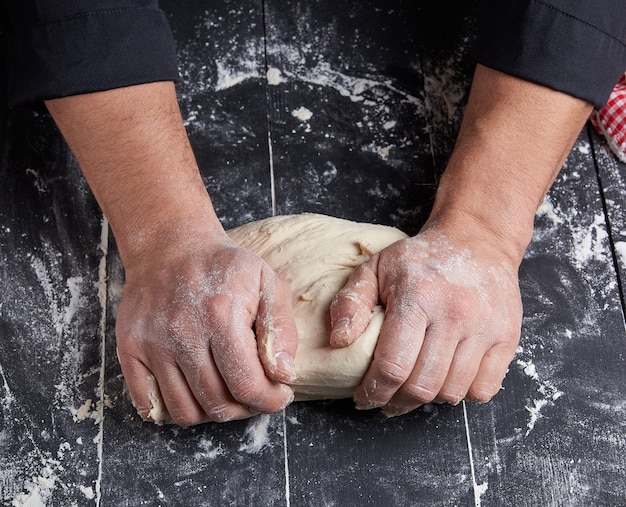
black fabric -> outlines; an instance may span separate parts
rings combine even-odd
[[[28,104],[47,99],[156,81],[178,80],[174,44],[168,22],[155,0],[4,0],[0,12],[0,29],[6,36],[8,93],[10,104]],[[626,11],[623,0],[482,0],[476,56],[483,65],[571,94],[600,106],[604,105],[612,88],[626,68]]]
[[[612,89],[626,69],[626,3],[622,0],[482,0],[479,12],[479,31],[475,53],[478,62],[486,66],[569,94],[585,100],[601,108],[605,104]]]
[[[4,0],[7,55],[8,100],[11,105],[37,104],[43,100],[157,81],[178,80],[178,75],[174,43],[168,21],[154,0],[33,0]]]

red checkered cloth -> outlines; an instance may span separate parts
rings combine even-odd
[[[606,105],[602,110],[593,112],[591,116],[591,122],[599,133],[605,136],[611,149],[612,149],[620,160],[626,163],[626,73],[614,88]]]

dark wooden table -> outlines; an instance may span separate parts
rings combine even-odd
[[[490,404],[431,405],[390,421],[378,413],[356,412],[349,401],[297,403],[280,413],[245,421],[186,429],[142,423],[129,402],[115,353],[114,319],[123,288],[123,273],[112,235],[62,138],[47,115],[26,110],[2,111],[0,171],[0,498],[3,505],[202,506],[240,505],[335,506],[475,505],[496,506],[626,506],[626,343],[623,278],[626,261],[626,171],[592,130],[585,128],[537,216],[535,236],[520,271],[525,314],[522,340],[501,392]],[[319,212],[356,220],[392,224],[414,234],[423,221],[459,125],[473,65],[470,50],[476,26],[472,2],[439,2],[311,0],[222,1],[214,8],[199,0],[181,3],[170,0],[161,3],[171,18],[180,56],[180,103],[205,181],[226,228],[279,213]]]

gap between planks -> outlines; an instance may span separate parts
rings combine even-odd
[[[104,418],[105,396],[106,336],[107,306],[107,267],[109,236],[109,224],[107,219],[103,216],[101,224],[101,233],[99,249],[101,253],[101,258],[99,263],[98,280],[98,297],[101,309],[101,314],[99,326],[99,333],[101,342],[100,351],[101,355],[100,370],[98,385],[98,392],[99,398],[98,407],[99,427],[97,439],[98,453],[98,474],[95,485],[96,495],[96,507],[100,507],[102,494],[102,488],[104,441]]]

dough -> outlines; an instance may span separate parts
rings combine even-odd
[[[383,308],[376,307],[366,330],[351,346],[338,349],[330,347],[328,343],[330,328],[329,306],[336,292],[344,285],[354,268],[385,247],[408,236],[393,227],[353,222],[318,214],[302,214],[274,217],[244,225],[227,233],[238,244],[258,254],[280,275],[289,282],[293,295],[293,310],[299,337],[299,342],[295,360],[297,379],[293,386],[297,399],[326,399],[351,397],[355,386],[359,384],[370,363],[384,316]]]

